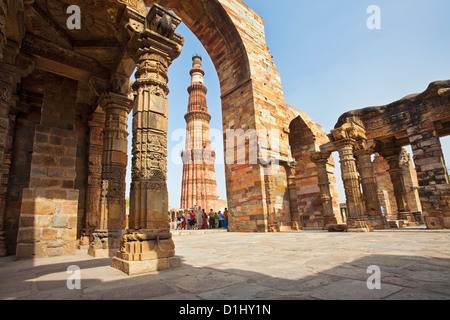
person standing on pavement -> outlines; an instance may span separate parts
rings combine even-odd
[[[224,211],[223,215],[224,217],[224,228],[228,230],[228,228],[229,214],[227,208],[225,208]]]
[[[202,209],[202,229],[208,229],[208,216],[205,211],[205,209]]]
[[[196,218],[196,224],[195,228],[197,229],[201,229],[202,227],[203,222],[202,219],[202,213],[203,213],[201,209],[201,206],[198,206],[196,212],[195,210]]]
[[[213,209],[210,209],[209,218],[209,229],[214,229],[215,225],[214,214]]]
[[[214,228],[217,229],[219,228],[219,222],[220,220],[217,212],[215,212],[214,215]]]
[[[219,228],[224,228],[224,217],[221,211],[219,210],[218,214],[219,220]]]

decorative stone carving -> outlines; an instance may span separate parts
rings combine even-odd
[[[317,168],[319,184],[321,194],[321,198],[323,205],[323,230],[327,230],[329,225],[334,225],[338,223],[333,211],[332,198],[330,190],[330,183],[328,175],[327,166],[331,154],[329,153],[316,152],[312,154],[312,161],[316,164]]]
[[[407,201],[407,195],[402,166],[401,168],[402,148],[400,147],[392,147],[390,148],[385,148],[380,153],[383,157],[388,163],[390,168],[388,171],[389,172],[394,189],[394,193],[397,205],[398,211],[398,220],[408,220],[410,224],[416,224],[415,220],[409,209]]]
[[[8,0],[0,0],[0,60],[4,59],[3,58],[3,48],[6,42],[5,24],[7,13],[8,7],[7,9],[8,4]]]
[[[103,137],[101,181],[100,185],[93,185],[89,195],[95,198],[100,195],[100,199],[99,215],[95,214],[96,209],[94,201],[87,202],[94,206],[90,215],[93,220],[91,223],[100,230],[105,230],[109,233],[108,240],[109,247],[107,251],[119,248],[120,238],[118,239],[124,231],[126,222],[126,216],[125,195],[126,187],[125,183],[126,177],[128,134],[127,128],[128,114],[132,105],[132,101],[125,96],[113,93],[104,93],[99,100],[99,104],[105,112],[105,123],[103,131]],[[103,240],[95,239],[96,235],[102,235],[94,232],[89,251],[92,256],[99,257],[107,256],[108,252],[99,253],[98,250],[107,250],[105,249],[99,249],[98,244]],[[99,143],[101,139],[97,135],[101,127],[95,129],[92,136],[94,143]],[[98,146],[92,146],[93,156],[95,159],[92,164],[98,163],[98,154],[93,150],[98,150]],[[98,181],[98,171],[92,177],[94,183]]]
[[[284,163],[280,162],[280,164],[284,165],[285,171],[286,171],[287,181],[289,200],[289,204],[291,220],[291,225],[292,229],[296,230],[300,230],[303,228],[302,224],[300,220],[300,216],[298,208],[297,197],[297,192],[295,176],[296,176],[296,171],[295,166],[296,168],[297,162],[295,161],[288,161]]]
[[[148,13],[147,8],[142,0],[120,0],[118,1],[127,5],[127,6],[145,16]]]
[[[264,166],[264,179],[266,195],[267,213],[267,227],[269,232],[280,232],[280,229],[275,209],[274,185],[275,184],[273,171],[272,173],[273,168],[270,160],[268,165]]]
[[[363,197],[365,212],[368,217],[372,227],[375,229],[383,229],[388,228],[388,226],[386,218],[382,216],[381,210],[381,206],[379,201],[377,187],[374,175],[374,170],[371,158],[374,144],[373,141],[368,141],[364,139],[357,140],[355,153],[357,161],[357,165],[361,180],[361,184],[363,192]]]
[[[348,217],[347,222],[349,232],[350,231],[374,231],[368,224],[364,211],[364,205],[363,205],[359,179],[356,163],[356,159],[354,157],[354,146],[357,139],[365,139],[365,135],[364,128],[357,124],[352,122],[353,123],[344,123],[341,127],[331,131],[331,137],[335,145],[338,149],[340,157],[342,176],[347,202]]]
[[[138,66],[133,87],[136,94],[133,111],[133,140],[132,181],[130,198],[129,233],[122,238],[121,250],[113,260],[113,267],[118,268],[128,274],[140,273],[159,270],[180,265],[178,260],[175,256],[174,246],[170,233],[167,229],[168,193],[166,180],[167,164],[167,150],[168,106],[167,95],[169,91],[167,84],[168,80],[168,68],[174,59],[179,56],[184,40],[180,35],[174,33],[175,28],[181,23],[181,19],[159,6],[154,4],[146,19],[146,28],[141,32],[135,32],[130,49]]]
[[[86,194],[86,207],[85,212],[86,219],[84,225],[83,233],[80,245],[88,245],[92,232],[98,228],[100,223],[100,210],[101,188],[102,183],[101,179],[102,171],[103,143],[103,131],[105,123],[105,115],[101,112],[94,112],[89,123],[90,128],[88,158],[88,174]]]

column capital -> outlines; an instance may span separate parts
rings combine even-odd
[[[317,163],[324,162],[327,163],[331,155],[331,152],[328,152],[318,151],[311,154],[311,158],[312,162]]]
[[[110,92],[108,93],[103,93],[100,97],[98,103],[98,105],[102,108],[105,113],[107,109],[112,108],[116,108],[126,110],[128,114],[132,110],[133,100],[129,98],[126,96],[119,94]]]
[[[354,122],[345,123],[340,127],[331,130],[331,134],[329,136],[331,141],[338,146],[341,144],[346,144],[350,143],[354,144],[356,140],[362,139],[366,139],[366,133],[365,128],[358,124]]]
[[[144,29],[141,31],[136,33],[134,38],[131,42],[131,52],[136,63],[137,63],[141,60],[141,56],[145,54],[156,54],[168,59],[169,64],[179,56],[185,41],[183,37],[175,32],[176,29],[182,20],[174,14],[160,6],[154,3],[146,18]]]
[[[375,140],[371,139],[365,139],[362,138],[355,141],[355,146],[354,151],[355,155],[370,155],[374,153],[375,153],[376,144]]]

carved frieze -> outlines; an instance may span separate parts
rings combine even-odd
[[[405,111],[389,115],[385,115],[379,116],[374,119],[369,120],[365,122],[365,125],[368,130],[375,130],[381,128],[385,126],[389,126],[400,123],[403,123],[419,115],[421,115],[429,111],[430,107],[429,105],[423,105],[412,109]]]

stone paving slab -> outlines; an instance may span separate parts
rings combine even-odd
[[[287,232],[274,234],[212,232],[186,236],[174,235],[176,252],[182,261],[182,267],[148,274],[129,276],[111,267],[111,258],[95,259],[87,255],[86,251],[78,251],[76,255],[41,259],[18,260],[14,257],[0,258],[0,299],[53,300],[147,300],[236,300],[290,300],[294,299],[345,300],[415,299],[424,300],[450,299],[450,231],[392,230],[370,233],[352,233],[338,234],[316,231]],[[367,285],[367,267],[376,265],[381,269],[381,290],[368,290]],[[67,267],[77,265],[81,270],[81,290],[71,290],[67,289]]]

